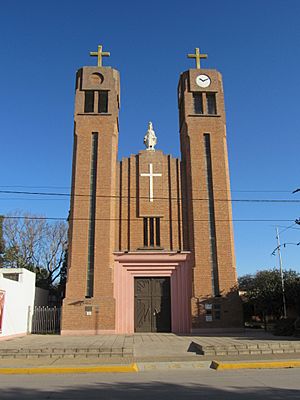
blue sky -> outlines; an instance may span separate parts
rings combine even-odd
[[[158,140],[158,148],[179,157],[179,141],[176,91],[179,74],[195,65],[185,57],[197,47],[210,56],[203,63],[204,68],[215,68],[222,72],[224,82],[232,199],[275,199],[300,200],[300,193],[292,195],[291,191],[300,186],[299,150],[300,120],[299,104],[300,78],[299,70],[300,54],[300,2],[296,0],[262,0],[242,1],[238,0],[190,1],[126,1],[116,0],[112,2],[66,0],[38,1],[11,0],[1,5],[0,17],[1,79],[1,128],[0,189],[68,192],[70,187],[73,128],[74,81],[76,69],[86,65],[95,65],[95,59],[89,57],[89,51],[95,50],[100,42],[112,56],[103,63],[117,68],[121,75],[121,101],[119,158],[143,149],[143,138],[149,120],[153,121]],[[300,203],[273,203],[233,202],[233,219],[238,220],[266,219],[275,221],[256,222],[234,221],[235,243],[238,273],[242,274],[277,265],[277,258],[270,255],[276,246],[275,226],[279,225],[282,230],[300,216]],[[66,217],[69,209],[69,198],[8,195],[0,194],[0,213],[6,214],[18,209],[53,217]],[[288,245],[282,252],[284,267],[300,270],[300,246]],[[300,241],[300,226],[295,226],[281,233],[282,242],[296,243]]]

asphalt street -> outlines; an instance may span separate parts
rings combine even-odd
[[[58,399],[115,400],[137,399],[148,400],[172,399],[235,400],[250,400],[261,399],[265,400],[294,399],[300,400],[300,369],[254,370],[217,371],[203,369],[205,370],[175,371],[159,371],[136,373],[114,373],[63,375],[0,375],[0,400],[15,399],[33,400]]]

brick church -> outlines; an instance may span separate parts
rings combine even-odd
[[[73,161],[69,240],[68,279],[63,307],[62,334],[78,334],[156,332],[188,333],[241,327],[241,307],[236,288],[236,277],[225,119],[223,86],[221,74],[217,70],[200,68],[200,58],[206,58],[198,49],[187,57],[195,58],[196,67],[180,74],[178,86],[178,103],[181,158],[175,158],[160,151],[155,132],[160,130],[150,123],[141,134],[144,139],[145,148],[135,155],[118,160],[119,111],[120,105],[120,76],[116,69],[102,66],[102,57],[110,55],[99,46],[97,51],[90,54],[98,56],[98,66],[83,67],[76,72],[76,84]]]

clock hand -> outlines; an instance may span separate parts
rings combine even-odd
[[[199,79],[203,82],[204,82],[208,80],[208,78],[203,79],[201,78]]]

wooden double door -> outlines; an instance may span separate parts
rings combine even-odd
[[[171,301],[170,278],[166,277],[144,277],[142,278],[135,278],[134,282],[135,300],[135,332],[171,332]]]

